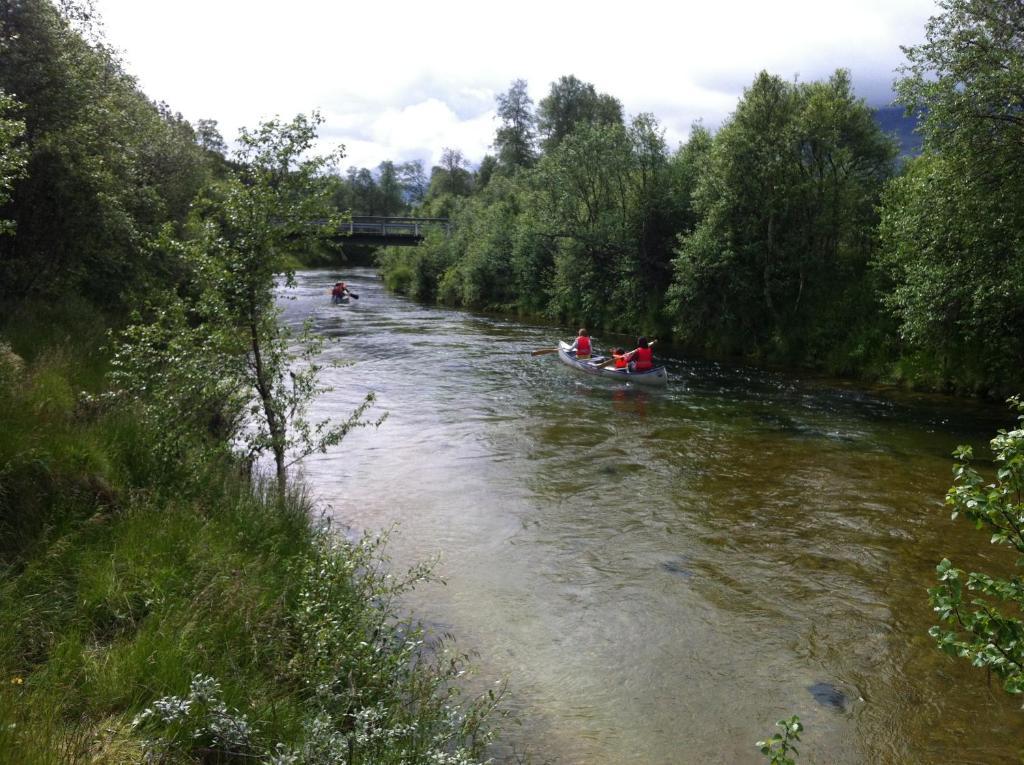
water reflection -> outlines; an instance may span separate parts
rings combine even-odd
[[[425,307],[388,295],[370,270],[301,273],[295,300],[283,304],[290,321],[312,316],[319,331],[334,340],[326,356],[354,362],[331,373],[336,390],[316,404],[319,414],[343,416],[372,388],[391,417],[379,431],[355,431],[337,453],[309,459],[303,470],[341,521],[366,530],[400,525],[390,549],[398,565],[442,555],[439,572],[448,583],[418,590],[411,605],[426,619],[451,627],[463,648],[478,650],[481,678],[509,675],[525,722],[517,738],[566,763],[762,762],[751,742],[770,732],[775,720],[798,712],[808,727],[801,756],[810,762],[1000,762],[1014,759],[1022,726],[1016,704],[990,689],[976,671],[938,655],[925,632],[932,621],[924,593],[943,554],[966,566],[983,563],[992,552],[985,540],[948,520],[940,502],[949,482],[950,452],[959,441],[980,445],[1010,419],[1003,410],[930,397],[861,390],[835,381],[688,360],[659,349],[672,377],[667,390],[642,391],[619,382],[581,376],[551,356],[531,358],[529,350],[553,345],[555,329]],[[361,298],[346,306],[329,306],[321,287],[343,277]]]

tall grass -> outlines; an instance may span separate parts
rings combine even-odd
[[[394,577],[374,540],[349,545],[310,521],[315,511],[299,492],[283,503],[241,473],[221,449],[206,449],[211,458],[197,471],[176,471],[155,455],[156,434],[129,408],[102,403],[97,375],[101,365],[63,341],[29,353],[24,344],[61,336],[23,324],[8,335],[14,339],[0,365],[0,626],[0,763],[161,762],[461,763],[479,760],[488,740],[487,722],[501,695],[462,701],[454,683],[464,664],[446,643],[428,641],[415,624],[397,619],[393,603],[427,572]],[[20,349],[28,359],[22,365],[10,354]]]

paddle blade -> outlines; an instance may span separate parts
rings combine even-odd
[[[352,298],[357,299],[359,299],[359,295],[354,293],[352,293],[350,292],[349,294]]]
[[[539,356],[558,352],[560,348],[546,348],[532,351],[531,354],[533,356]]]

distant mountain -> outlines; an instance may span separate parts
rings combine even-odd
[[[905,159],[920,155],[922,148],[922,136],[918,133],[914,132],[918,122],[914,117],[906,116],[902,107],[893,106],[891,107],[882,107],[875,110],[874,114],[876,122],[884,132],[894,135],[900,147],[900,158]]]

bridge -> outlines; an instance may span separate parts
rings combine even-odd
[[[374,216],[353,216],[350,221],[342,224],[338,229],[339,239],[344,243],[377,246],[411,246],[419,244],[429,230],[442,230],[446,236],[450,231],[448,218],[429,218]]]

